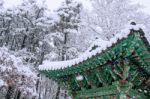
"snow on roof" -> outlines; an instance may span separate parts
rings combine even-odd
[[[127,38],[129,34],[131,29],[138,30],[141,28],[143,28],[141,29],[145,28],[144,26],[139,24],[140,25],[127,25],[125,29],[121,31],[122,32],[116,35],[116,36],[112,38],[108,41],[103,40],[101,39],[97,39],[89,48],[83,55],[75,59],[65,61],[51,62],[47,60],[43,62],[43,64],[39,66],[39,70],[55,70],[62,69],[73,66],[74,65],[79,64],[79,63],[84,61],[92,57],[92,56],[96,56],[94,55],[101,53],[102,51],[108,49],[106,48],[113,46],[111,45],[117,43],[118,38],[120,40],[124,38]],[[95,48],[97,49],[91,51],[91,48],[95,45],[99,46],[97,47],[99,48]]]

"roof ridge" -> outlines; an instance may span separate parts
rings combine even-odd
[[[56,61],[52,62],[48,61],[44,61],[42,65],[39,66],[39,70],[57,70],[62,69],[73,66],[82,62],[93,57],[93,56],[97,56],[96,55],[101,53],[105,50],[112,46],[112,45],[117,43],[118,40],[121,40],[128,37],[128,36],[131,32],[132,30],[137,31],[138,31],[142,28],[141,27],[143,28],[143,25],[139,24],[137,25],[127,25],[125,29],[121,31],[121,33],[115,35],[115,37],[110,39],[109,42],[98,49],[95,50],[91,52],[87,52],[83,54],[83,56],[70,60],[62,61]]]

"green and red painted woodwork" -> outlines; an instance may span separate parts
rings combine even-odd
[[[139,31],[131,30],[131,32],[127,38],[123,38],[122,40],[118,40],[118,42],[111,47],[107,48],[107,50],[105,50],[89,59],[86,60],[80,63],[68,68],[57,70],[48,70],[42,71],[40,72],[44,74],[51,79],[55,80],[56,81],[63,87],[69,90],[70,94],[75,98],[73,99],[129,99],[133,98],[138,99],[148,99],[149,96],[150,98],[150,83],[146,84],[150,78],[150,47],[148,42],[144,35],[144,33],[141,28]],[[83,76],[83,79],[79,81],[75,78],[79,75]]]

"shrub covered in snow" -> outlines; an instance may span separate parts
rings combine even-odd
[[[30,96],[35,95],[36,95],[35,92],[36,94],[35,86],[37,78],[35,74],[31,69],[31,66],[25,65],[23,63],[21,59],[17,57],[12,54],[11,55],[7,48],[0,48],[0,87],[5,86],[9,91],[9,87],[13,87],[17,88],[15,90],[19,91],[23,94],[21,95],[25,95],[25,96],[30,94]]]

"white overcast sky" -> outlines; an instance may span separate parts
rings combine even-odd
[[[48,6],[49,9],[53,10],[59,7],[62,1],[65,1],[63,0],[46,0],[46,2]],[[150,0],[131,0],[142,5],[145,7],[144,10],[146,12],[150,14]],[[3,0],[5,3],[5,7],[10,7],[20,4],[22,0]],[[78,0],[81,1],[85,3],[83,4],[87,5],[89,4],[84,2],[85,1],[87,0]],[[37,0],[39,1],[41,0]]]

